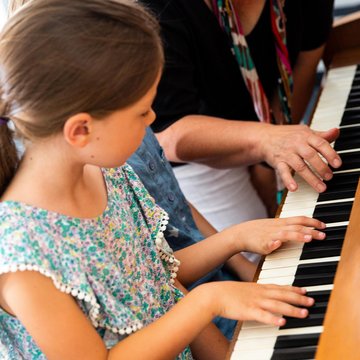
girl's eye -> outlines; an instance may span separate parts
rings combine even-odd
[[[141,116],[144,117],[148,116],[150,112],[151,111],[147,111],[143,113],[142,112]]]

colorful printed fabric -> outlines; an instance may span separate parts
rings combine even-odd
[[[213,6],[214,12],[221,26],[228,36],[232,49],[234,55],[239,65],[242,75],[253,101],[255,111],[260,121],[267,122],[274,122],[269,103],[252,59],[250,50],[248,46],[241,23],[233,5],[233,0],[213,0]],[[278,66],[281,78],[279,80],[277,91],[286,123],[291,123],[291,102],[293,85],[292,72],[286,42],[285,16],[283,10],[285,0],[269,0],[271,4],[270,8],[271,24],[275,45]]]
[[[29,270],[37,271],[52,279],[55,286],[61,291],[72,295],[105,342],[108,349],[128,335],[149,324],[163,315],[184,295],[172,285],[179,265],[163,236],[168,218],[166,213],[156,204],[130,166],[126,165],[120,168],[103,170],[108,192],[108,204],[102,215],[92,219],[79,219],[52,212],[17,202],[8,201],[0,203],[0,273]],[[0,309],[0,359],[46,359],[20,322]],[[192,359],[190,349],[186,348],[177,359]]]

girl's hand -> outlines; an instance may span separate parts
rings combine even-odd
[[[218,282],[207,284],[201,286],[213,288],[211,289],[213,296],[210,296],[212,302],[215,307],[215,315],[236,320],[253,320],[272,325],[279,326],[283,326],[286,321],[281,315],[299,318],[304,318],[308,316],[308,310],[298,306],[312,306],[314,303],[314,299],[307,297],[305,289],[290,286],[270,285],[266,285],[253,283],[224,281],[226,282]]]
[[[296,217],[269,219],[264,219],[249,221],[232,227],[226,230],[231,232],[232,240],[238,251],[248,251],[265,255],[270,253],[280,247],[283,243],[288,241],[309,242],[313,239],[321,240],[325,239],[325,233],[315,229],[325,229],[325,224],[318,220],[303,216]]]

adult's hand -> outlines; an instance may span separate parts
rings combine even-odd
[[[262,144],[261,143],[263,157],[266,162],[277,170],[284,184],[289,191],[296,191],[298,186],[292,175],[292,169],[296,172],[317,191],[321,192],[325,191],[326,186],[323,180],[330,180],[333,175],[332,171],[328,165],[329,163],[333,168],[337,168],[341,166],[341,159],[334,149],[330,145],[339,135],[339,129],[334,128],[327,131],[317,131],[311,130],[307,125],[289,125],[279,126],[277,125],[264,128]]]

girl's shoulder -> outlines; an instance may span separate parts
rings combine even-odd
[[[79,269],[75,268],[76,263],[81,263],[81,238],[73,236],[78,223],[78,219],[73,219],[39,208],[19,202],[13,201],[0,202],[0,274],[12,271],[34,270],[39,271],[47,276],[53,278],[55,284],[66,283],[76,277],[76,273]],[[68,266],[73,263],[75,266]]]
[[[103,174],[106,183],[108,194],[110,194],[113,192],[120,192],[124,194],[131,194],[137,198],[140,202],[149,200],[151,198],[154,203],[153,204],[155,207],[155,203],[142,182],[138,176],[130,165],[126,163],[122,166],[117,168],[112,168],[102,169]]]

